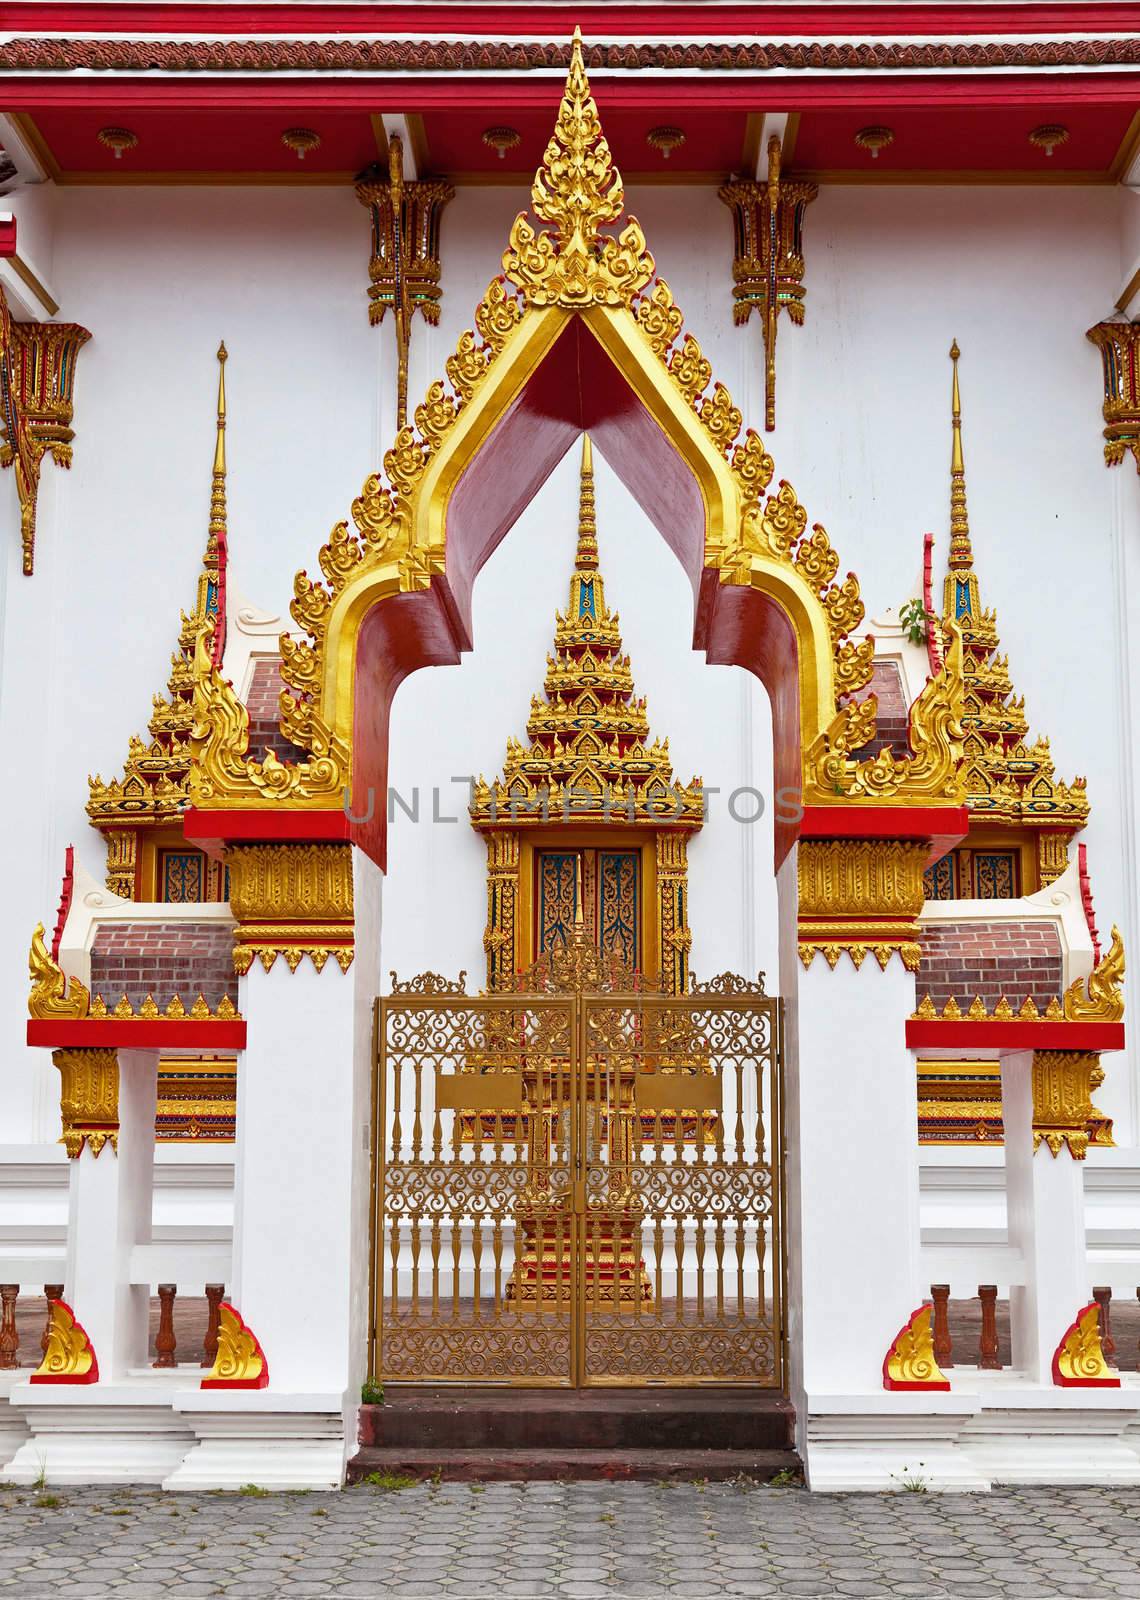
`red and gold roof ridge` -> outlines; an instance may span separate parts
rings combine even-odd
[[[192,611],[181,611],[177,648],[172,655],[166,695],[154,695],[148,727],[150,743],[137,735],[131,736],[122,778],[105,782],[99,774],[88,778],[90,794],[86,809],[93,826],[101,828],[156,826],[177,820],[189,805],[188,780],[192,759],[189,737],[194,718],[193,699],[196,677],[195,656],[199,637],[209,637],[211,659],[218,664],[224,628],[224,593],[227,546],[226,474],[225,441],[226,407],[224,371],[227,352],[223,342],[216,353],[219,364],[216,435],[207,539]]]
[[[954,624],[961,630],[965,687],[963,699],[963,766],[969,811],[979,820],[1005,827],[1051,828],[1070,835],[1085,826],[1090,812],[1084,777],[1067,782],[1057,778],[1048,739],[1040,735],[1030,744],[1024,697],[1014,695],[1006,656],[998,653],[1000,642],[995,611],[982,606],[971,541],[966,490],[958,367],[960,352],[956,340],[949,351],[953,365],[950,551],[944,587],[942,629]]]
[[[598,554],[591,441],[584,436],[580,474],[578,538],[567,609],[556,611],[555,654],[547,657],[544,698],[533,696],[527,726],[528,746],[509,736],[501,778],[489,785],[481,776],[474,788],[470,816],[477,827],[545,820],[552,808],[562,808],[577,821],[644,822],[699,828],[703,820],[703,793],[699,778],[684,786],[675,782],[667,738],[650,740],[645,698],[635,695],[629,656],[623,653],[619,614],[608,608]]]

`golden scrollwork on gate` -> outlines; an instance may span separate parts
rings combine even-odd
[[[407,984],[378,1002],[373,1371],[383,1381],[492,1382],[552,1386],[703,1382],[781,1384],[783,1379],[783,1282],[780,1216],[780,1001],[757,984],[719,980],[700,993],[675,996],[633,989],[630,974],[584,946],[577,961],[546,959],[518,980],[528,991],[468,997],[437,981]]]

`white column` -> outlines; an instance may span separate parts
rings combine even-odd
[[[1066,1145],[1054,1158],[1044,1144],[1035,1156],[1033,1147],[1032,1050],[1002,1058],[1002,1101],[1009,1243],[1023,1254],[1026,1279],[1024,1285],[1011,1287],[1012,1364],[1037,1382],[1050,1384],[1053,1352],[1078,1311],[1089,1299],[1084,1214],[1083,1163],[1074,1161]]]
[[[923,1297],[919,1266],[920,1245],[916,1092],[913,1061],[903,1042],[905,1019],[914,1008],[914,979],[896,954],[882,971],[871,955],[857,971],[844,953],[833,972],[820,955],[798,979],[796,1059],[785,1064],[790,1128],[796,1131],[788,1146],[788,1206],[797,1213],[798,1283],[789,1296],[799,1300],[800,1382],[807,1397],[882,1390],[881,1363],[892,1340]]]
[[[107,1144],[96,1158],[86,1145],[70,1165],[68,1242],[64,1294],[88,1336],[98,1359],[101,1384],[123,1380],[129,1368],[145,1364],[148,1351],[149,1287],[130,1285],[130,1255],[133,1244],[150,1242],[153,1195],[154,1129],[158,1052],[119,1050],[119,1120],[118,1155]]]

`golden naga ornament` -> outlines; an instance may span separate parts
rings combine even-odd
[[[201,1381],[201,1389],[264,1389],[269,1383],[268,1362],[256,1336],[243,1320],[234,1306],[224,1301],[219,1305],[217,1354],[213,1366]]]
[[[100,1379],[96,1353],[85,1330],[76,1318],[70,1306],[60,1298],[50,1301],[50,1325],[46,1347],[40,1367],[29,1376],[29,1382],[35,1384],[94,1384]]]
[[[1114,925],[1109,949],[1087,978],[1087,991],[1084,980],[1076,979],[1065,992],[1063,1003],[1064,1016],[1069,1020],[1119,1022],[1124,1014],[1123,978],[1125,970],[1125,955],[1122,936],[1118,927]]]
[[[907,1391],[950,1391],[951,1385],[935,1360],[932,1329],[932,1304],[927,1302],[914,1311],[892,1343],[883,1362],[883,1387],[888,1390]]]
[[[29,1015],[34,1019],[79,1020],[87,1016],[90,1005],[90,995],[86,987],[76,978],[68,979],[46,946],[44,924],[38,923],[32,937],[29,955],[29,974],[32,986],[28,1002]]]
[[[1060,1387],[1120,1388],[1120,1378],[1112,1373],[1105,1359],[1101,1341],[1098,1306],[1093,1302],[1084,1307],[1062,1337],[1054,1354],[1052,1364],[1053,1384]]]

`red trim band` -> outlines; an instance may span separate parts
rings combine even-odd
[[[343,809],[302,811],[236,810],[207,810],[191,807],[184,813],[183,824],[185,837],[201,845],[254,842],[351,842],[351,824]]]
[[[247,1037],[246,1020],[181,1021],[162,1019],[108,1019],[30,1019],[27,1024],[27,1042],[29,1046],[52,1048],[151,1048],[180,1050],[245,1050]]]
[[[968,1050],[980,1058],[1035,1049],[1105,1052],[1122,1050],[1125,1045],[1124,1022],[1001,1020],[952,1020],[911,1018],[906,1021],[906,1046],[913,1050],[938,1049]]]

